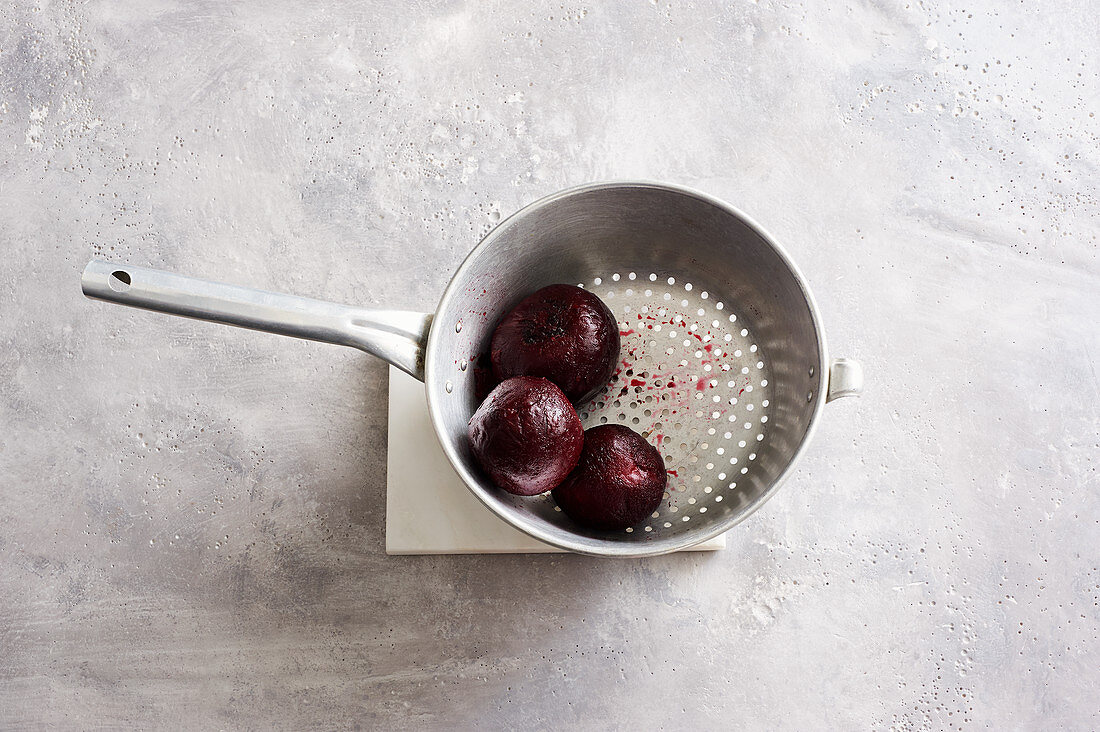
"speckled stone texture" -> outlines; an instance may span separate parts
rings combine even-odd
[[[1100,728],[1100,512],[1098,379],[1100,292],[1100,6],[1096,2],[976,3],[618,2],[593,4],[328,2],[4,2],[0,6],[0,629],[0,727],[487,729]],[[629,561],[563,556],[388,557],[383,553],[387,366],[354,351],[118,308],[81,297],[79,271],[94,256],[351,303],[430,309],[459,261],[499,218],[546,193],[585,181],[634,177],[670,180],[718,195],[749,212],[786,245],[815,288],[834,354],[862,359],[869,379],[863,399],[832,403],[798,473],[774,500],[731,534],[726,551]]]

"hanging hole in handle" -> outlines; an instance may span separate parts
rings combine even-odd
[[[126,292],[131,287],[131,277],[126,271],[120,270],[116,270],[109,275],[108,284],[111,289],[117,292]]]

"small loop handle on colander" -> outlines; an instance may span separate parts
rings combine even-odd
[[[863,370],[861,365],[857,360],[842,358],[832,360],[829,372],[829,378],[826,401],[830,402],[841,397],[858,396],[863,392]]]

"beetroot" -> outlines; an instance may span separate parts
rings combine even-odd
[[[656,510],[662,501],[667,479],[664,462],[659,452],[635,431],[622,425],[608,424],[592,428],[584,432],[584,447],[577,467],[551,494],[564,513],[581,525],[598,530],[618,530],[637,524]]]
[[[501,379],[522,375],[543,377],[555,382],[575,405],[587,400],[609,381],[617,364],[620,348],[618,325],[614,316],[598,297],[578,287],[561,284],[542,288],[524,299],[502,318],[493,335],[491,345],[491,359],[495,376]]]
[[[479,464],[499,487],[513,494],[527,496],[543,493],[557,486],[577,464],[583,445],[583,427],[575,409],[562,391],[548,379],[524,376],[508,379],[492,390],[468,422],[468,434],[472,453]]]

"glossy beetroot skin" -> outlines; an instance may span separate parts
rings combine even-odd
[[[495,484],[506,491],[517,495],[532,496],[550,490],[559,484],[576,465],[582,450],[584,431],[575,409],[562,391],[548,379],[524,376],[506,380],[493,389],[474,414],[468,425],[468,435],[473,455]]]
[[[497,326],[491,342],[491,359],[495,376],[500,379],[523,375],[544,377],[558,385],[575,405],[586,401],[610,380],[618,360],[620,345],[618,325],[613,314],[598,297],[578,287],[562,284],[542,288],[524,299],[503,318]]]
[[[636,432],[622,425],[608,424],[592,428],[584,432],[584,446],[578,466],[551,494],[564,513],[581,525],[598,530],[620,530],[639,523],[657,509],[662,500],[667,480],[664,461],[659,452]]]

